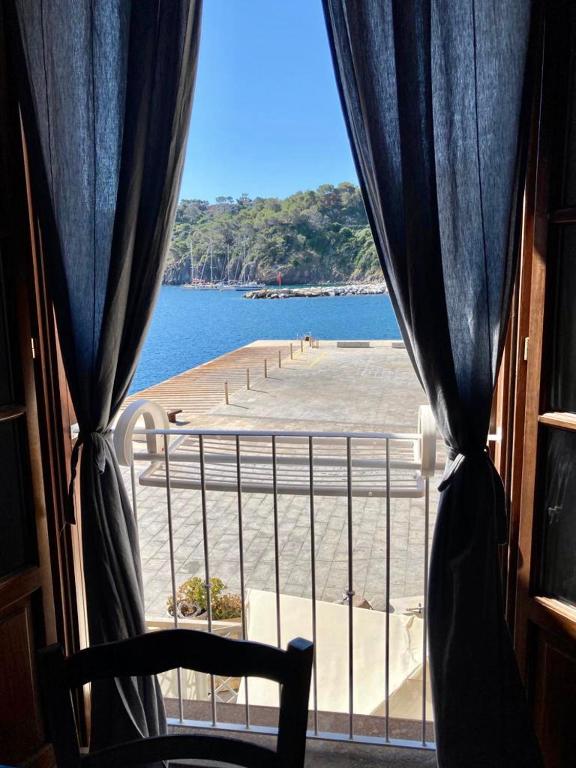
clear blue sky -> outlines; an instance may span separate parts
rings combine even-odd
[[[213,200],[217,195],[286,196],[299,190],[315,188],[323,183],[357,182],[356,175],[340,107],[320,0],[204,0],[200,56],[188,146],[180,197]]]

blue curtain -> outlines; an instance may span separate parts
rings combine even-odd
[[[14,49],[19,61],[24,126],[30,150],[31,174],[65,368],[80,431],[73,464],[81,453],[80,488],[84,568],[90,643],[96,644],[126,638],[146,631],[135,521],[111,443],[109,426],[130,385],[160,283],[172,226],[183,164],[199,44],[201,0],[57,0],[10,0]],[[144,678],[92,685],[92,747],[100,748],[114,742],[164,732],[165,720],[161,696],[155,678]]]
[[[503,485],[486,451],[492,396],[504,339],[514,272],[522,159],[523,112],[532,4],[523,0],[324,0],[324,8],[340,95],[373,234],[403,336],[448,447],[449,461],[443,480],[431,555],[428,599],[429,647],[439,765],[445,768],[526,768],[542,765],[503,612],[497,544],[504,541],[505,522]]]

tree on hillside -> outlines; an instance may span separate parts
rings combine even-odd
[[[182,200],[178,206],[164,279],[168,283],[183,283],[190,279],[192,262],[197,276],[203,272],[207,278],[207,264],[211,261],[215,279],[238,277],[243,270],[253,279],[274,282],[279,271],[285,283],[326,282],[343,282],[349,280],[374,280],[383,278],[359,188],[347,181],[338,185],[324,184],[317,189],[299,192],[284,199],[257,197],[253,199],[245,192],[238,199],[228,196],[217,197],[214,205],[202,200]]]

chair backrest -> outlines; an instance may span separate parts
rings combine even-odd
[[[246,767],[273,768],[302,768],[304,761],[310,682],[314,644],[301,638],[294,639],[285,650],[258,643],[226,638],[195,630],[175,629],[149,633],[130,639],[92,647],[66,658],[60,645],[52,645],[39,653],[39,669],[50,738],[53,744],[59,768],[81,768],[83,763],[91,768],[106,768],[135,765],[161,760],[189,759],[220,761]],[[281,683],[279,723],[276,750],[238,739],[207,734],[175,734],[132,741],[88,754],[81,754],[73,711],[71,691],[91,681],[117,677],[152,675],[179,667],[226,677],[260,677]]]

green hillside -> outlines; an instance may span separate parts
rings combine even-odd
[[[182,284],[190,281],[192,268],[195,277],[210,280],[210,270],[213,280],[242,278],[274,283],[281,272],[283,284],[297,284],[323,282],[370,281],[382,279],[382,275],[359,188],[348,182],[337,186],[323,185],[314,191],[299,192],[284,199],[270,198],[249,198],[246,194],[237,199],[222,197],[212,204],[199,200],[182,200],[179,204],[164,279],[167,284]]]

